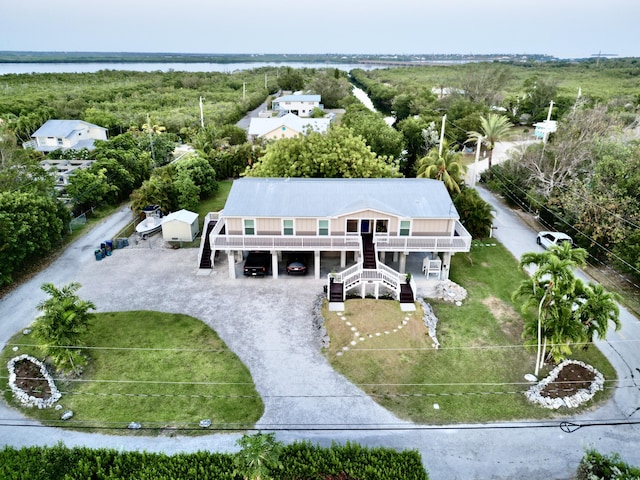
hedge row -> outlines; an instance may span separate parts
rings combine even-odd
[[[62,445],[51,447],[28,447],[20,449],[5,447],[0,453],[0,478],[7,480],[68,480],[82,478],[96,480],[106,479],[167,480],[183,479],[214,480],[239,480],[240,476],[234,475],[233,454],[203,452],[178,454],[171,456],[159,453],[137,452],[125,452],[109,449],[69,448]],[[284,447],[280,459],[284,468],[274,473],[274,477],[284,480],[319,479],[366,480],[428,480],[428,476],[422,465],[418,451],[399,452],[384,448],[367,448],[352,444],[340,445],[324,448],[305,443],[295,443]]]
[[[615,453],[608,455],[600,453],[592,449],[586,451],[578,467],[576,475],[576,480],[636,480],[640,478],[640,468],[629,465],[622,461],[619,455]]]

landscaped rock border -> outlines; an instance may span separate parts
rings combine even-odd
[[[447,279],[438,283],[436,287],[436,298],[441,299],[446,302],[454,303],[458,304],[467,298],[467,291],[461,286],[452,281]]]
[[[603,390],[604,384],[604,378],[602,374],[593,367],[582,362],[574,360],[565,360],[552,370],[549,375],[528,390],[525,395],[531,403],[536,403],[546,408],[557,409],[564,406],[570,408],[574,408],[590,400],[598,390]],[[542,396],[541,392],[546,386],[557,378],[560,372],[567,364],[576,364],[581,366],[594,373],[595,379],[592,381],[589,389],[582,389],[573,395],[565,397],[560,397],[554,398]]]
[[[317,295],[312,305],[312,322],[317,334],[321,348],[329,348],[330,344],[330,338],[324,325],[325,320],[322,314],[322,310],[323,302],[326,297],[326,295],[322,293]]]
[[[58,391],[53,379],[49,374],[44,363],[33,357],[24,354],[13,358],[9,361],[7,365],[9,372],[9,385],[15,396],[19,400],[22,405],[29,407],[36,407],[40,409],[49,408],[61,398],[61,393]],[[16,381],[15,364],[24,360],[30,361],[39,367],[41,373],[48,383],[51,391],[51,395],[45,399],[32,396],[17,386]]]
[[[438,320],[430,304],[427,304],[421,297],[417,300],[423,308],[423,321],[429,332],[429,335],[432,339],[434,348],[438,349],[440,345],[436,335],[436,331]]]

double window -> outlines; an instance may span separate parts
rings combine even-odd
[[[399,230],[399,236],[410,236],[411,228],[411,221],[409,220],[402,220],[400,221]]]
[[[255,220],[251,219],[245,219],[244,222],[244,234],[247,235],[255,235]]]
[[[318,219],[318,235],[321,236],[328,236],[329,234],[329,220],[324,219],[320,219],[319,221]]]
[[[294,220],[292,219],[283,219],[282,224],[282,231],[283,235],[290,235],[288,236],[294,235]]]

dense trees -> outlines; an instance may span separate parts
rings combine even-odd
[[[326,134],[313,132],[305,136],[279,140],[268,145],[263,156],[254,163],[246,172],[247,176],[266,177],[350,178],[393,177],[399,176],[396,162],[385,157],[379,157],[368,147],[363,139],[346,127],[332,126]]]
[[[400,157],[403,147],[403,139],[402,134],[388,125],[381,114],[370,110],[360,103],[355,103],[347,108],[342,120],[342,125],[349,127],[354,133],[362,137],[373,152],[380,156],[385,156],[396,159]]]

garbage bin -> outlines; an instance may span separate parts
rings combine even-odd
[[[106,256],[111,256],[113,248],[113,242],[110,240],[106,240],[105,243],[105,252]]]
[[[103,254],[101,249],[96,249],[94,253],[96,261],[99,261],[103,259]]]

